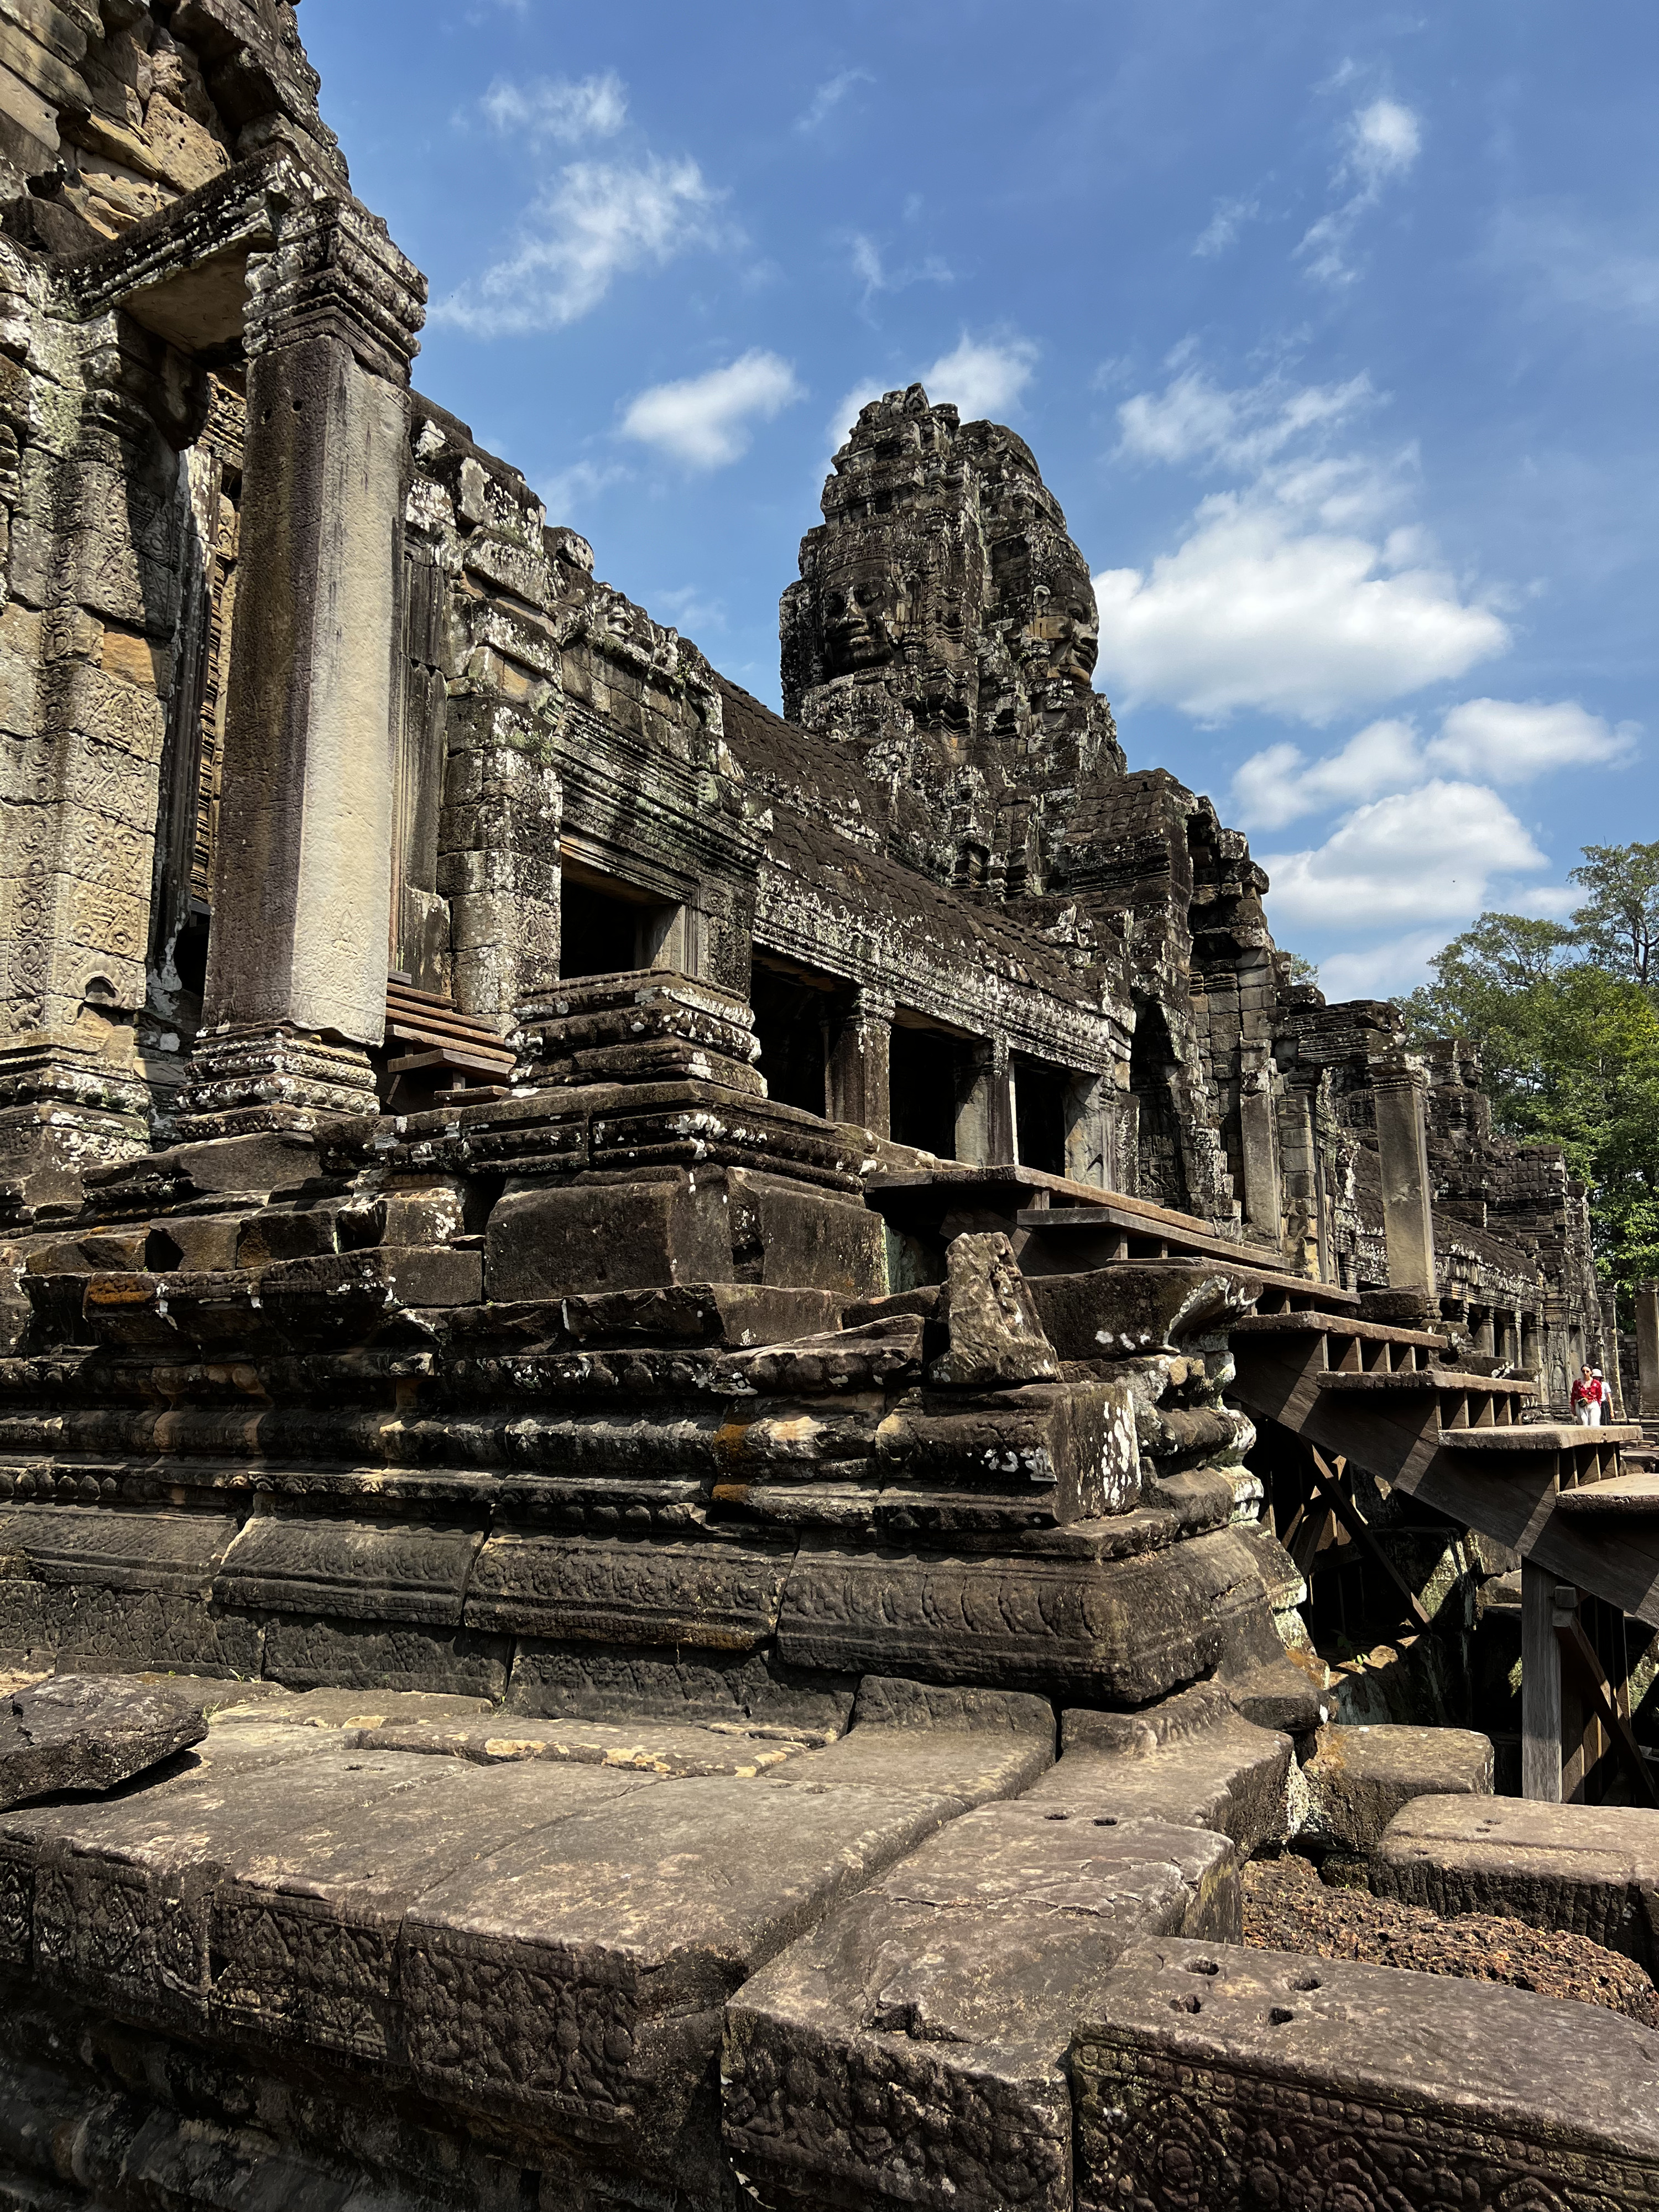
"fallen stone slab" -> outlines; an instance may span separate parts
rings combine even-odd
[[[1022,1798],[966,1814],[888,1871],[750,1982],[728,2005],[722,2065],[726,2155],[762,2203],[773,2207],[952,2208],[952,2212],[1070,2212],[1073,2118],[1064,2063],[1077,2020],[1099,2002],[1107,1973],[1124,1948],[1154,1932],[1237,1933],[1239,1898],[1232,1848],[1223,1836],[1148,1821],[1121,1821],[1086,1794],[1067,1804]]]
[[[1445,1796],[1419,1797],[1394,1818],[1371,1859],[1370,1881],[1376,1893],[1431,1909],[1443,1917],[1471,1912],[1498,1913],[1540,1927],[1571,1931],[1636,1959],[1652,1974],[1659,1966],[1659,1812],[1640,1808],[1558,1805],[1513,1799]]]
[[[1458,1982],[1372,1966],[1184,1941],[1158,1941],[1127,1952],[1105,1983],[1103,2004],[1079,2029],[1070,2057],[1078,2118],[1078,2212],[1243,2212],[1246,2207],[1317,2205],[1360,2212],[1396,2205],[1647,2212],[1659,2203],[1659,2128],[1650,2090],[1659,2061],[1659,2033],[1605,2011],[1490,1983]]]
[[[108,1791],[199,1741],[208,1732],[201,1705],[186,1692],[120,1677],[61,1676],[15,1692],[0,1722],[0,1808],[59,1792]]]
[[[1286,1797],[1293,1752],[1289,1736],[1258,1727],[1239,1717],[1225,1692],[1214,1685],[1200,1685],[1135,1716],[1069,1708],[1062,1716],[1060,1763],[1039,1784],[1036,1796],[1060,1797],[1085,1790],[1097,1795],[1123,1819],[1154,1819],[1179,1826],[1216,1829],[1231,1838],[1246,1856],[1267,1840],[1285,1838],[1292,1824]]]
[[[1461,1915],[1445,1922],[1426,1908],[1376,1897],[1353,1887],[1328,1885],[1307,1858],[1289,1854],[1252,1863],[1243,1875],[1244,1942],[1252,1948],[1352,1960],[1420,1972],[1504,1983],[1550,1996],[1605,2007],[1650,2027],[1659,2027],[1659,1992],[1641,1965],[1580,1935],[1532,1928],[1518,1919],[1488,1914]]]
[[[1407,1804],[1424,1796],[1491,1797],[1493,1788],[1493,1749],[1488,1738],[1475,1732],[1449,1728],[1391,1725],[1329,1725],[1319,1729],[1314,1756],[1303,1765],[1310,1799],[1303,1828],[1303,1844],[1316,1852],[1331,1848],[1366,1857],[1374,1850],[1390,1823]]]

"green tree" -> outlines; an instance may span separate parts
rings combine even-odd
[[[1650,988],[1659,985],[1659,842],[1638,842],[1620,847],[1586,846],[1583,864],[1571,872],[1569,879],[1590,895],[1572,916],[1574,931],[1595,963]]]
[[[1659,1271],[1659,1000],[1639,979],[1633,936],[1619,939],[1607,957],[1588,931],[1528,917],[1490,913],[1448,945],[1433,963],[1434,980],[1401,1002],[1413,1042],[1456,1033],[1479,1044],[1497,1127],[1522,1140],[1560,1143],[1574,1174],[1589,1186],[1594,1238],[1605,1272],[1623,1286]],[[1598,865],[1597,848],[1589,849],[1586,872]]]

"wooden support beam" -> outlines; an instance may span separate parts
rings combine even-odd
[[[1562,1802],[1562,1655],[1554,1625],[1556,1577],[1548,1570],[1527,1559],[1522,1563],[1522,1795],[1525,1800],[1558,1803]]]
[[[1659,1809],[1659,1788],[1633,1731],[1629,1715],[1627,1688],[1622,1699],[1610,1682],[1600,1657],[1578,1618],[1576,1602],[1571,1607],[1561,1602],[1561,1594],[1572,1586],[1559,1585],[1553,1626],[1562,1652],[1601,1731],[1617,1746],[1643,1804]],[[1583,1754],[1586,1771],[1592,1763],[1587,1745]]]
[[[1377,1566],[1396,1588],[1405,1601],[1407,1615],[1419,1630],[1431,1629],[1432,1620],[1415,1593],[1379,1543],[1372,1529],[1353,1505],[1346,1488],[1346,1462],[1339,1461],[1341,1475],[1327,1462],[1317,1448],[1309,1447],[1312,1474],[1321,1497],[1366,1558]]]

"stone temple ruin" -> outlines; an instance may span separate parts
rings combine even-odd
[[[0,2204],[16,2209],[873,2212],[1659,2207],[1658,1815],[1642,1736],[1645,1624],[1659,1624],[1659,1522],[1639,1425],[1567,1426],[1570,1376],[1616,1360],[1583,1201],[1558,1153],[1497,1137],[1465,1045],[1409,1053],[1388,1006],[1326,1004],[1273,945],[1246,841],[1163,770],[1131,769],[1100,695],[1089,570],[1023,441],[908,389],[864,408],[782,599],[782,720],[594,574],[591,549],[410,380],[425,284],[351,190],[282,0],[0,0],[0,457],[4,969],[0,1046],[0,1659],[16,1689],[0,1739]],[[1425,1972],[1341,1944],[1244,1942],[1243,1898],[1273,1870],[1328,1911],[1357,1884],[1462,1964]],[[1498,1964],[1530,1940],[1648,1990],[1621,2008]],[[1369,1674],[1340,1661],[1342,1631],[1399,1632]]]

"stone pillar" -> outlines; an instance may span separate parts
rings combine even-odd
[[[1431,1302],[1437,1295],[1434,1238],[1424,1106],[1425,1083],[1421,1072],[1401,1060],[1375,1066],[1370,1073],[1375,1104],[1389,1285],[1392,1291],[1413,1292]]]
[[[1117,1142],[1109,1077],[1079,1075],[1066,1085],[1065,1170],[1069,1179],[1098,1188],[1112,1188]]]
[[[956,1125],[957,1159],[964,1164],[1012,1164],[1015,1158],[1015,1126],[1012,1072],[1007,1039],[998,1037],[967,1045],[962,1055]]]
[[[1239,1106],[1244,1218],[1247,1227],[1260,1239],[1279,1247],[1283,1231],[1276,1105],[1271,1092],[1271,1079],[1265,1068],[1249,1072],[1243,1079]]]
[[[276,245],[251,264],[246,331],[249,392],[241,521],[240,599],[233,642],[207,988],[182,1122],[196,1136],[311,1121],[318,1112],[374,1112],[377,1102],[366,1049],[382,1039],[391,900],[396,754],[394,656],[400,649],[403,512],[410,459],[407,389],[425,283],[364,209],[313,188],[278,212]]]
[[[181,357],[114,310],[74,331],[60,325],[29,351],[38,380],[4,361],[5,413],[33,414],[31,498],[14,519],[8,571],[10,593],[0,635],[0,1181],[16,1186],[26,1206],[76,1203],[85,1171],[133,1156],[149,1142],[149,1093],[137,1043],[143,1006],[160,774],[173,676],[172,647],[183,598],[188,491],[179,455],[201,430],[208,386]]]
[[[1623,1423],[1626,1418],[1626,1397],[1620,1350],[1616,1293],[1610,1288],[1603,1291],[1599,1301],[1602,1320],[1603,1366],[1604,1379],[1610,1395],[1607,1418]]]
[[[1659,1419],[1659,1282],[1650,1280],[1638,1285],[1635,1301],[1638,1376],[1638,1413],[1642,1419]]]
[[[832,1036],[827,1062],[828,1115],[830,1120],[863,1127],[883,1139],[890,1136],[890,1054],[894,1003],[865,988],[859,988]]]

